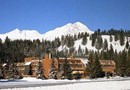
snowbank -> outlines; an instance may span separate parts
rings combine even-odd
[[[48,86],[42,87],[43,86],[39,87],[35,87],[21,88],[6,89],[1,89],[4,90],[96,90],[94,89],[99,90],[129,90],[130,88],[130,80],[128,81],[115,81],[103,82],[99,82],[85,83],[79,83],[75,84],[63,85],[52,86]]]

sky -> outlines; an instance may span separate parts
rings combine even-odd
[[[68,23],[71,23],[80,22],[86,25],[90,30],[94,31],[98,29],[99,28],[102,30],[107,30],[112,28],[117,29],[123,29],[130,30],[130,0],[0,0],[0,34],[6,33],[13,30],[17,28],[21,30],[27,30],[31,29],[36,30],[41,33],[44,33],[50,30],[52,30],[58,27],[60,27]]]

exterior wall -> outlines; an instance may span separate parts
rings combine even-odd
[[[38,61],[34,60],[36,61],[32,61],[31,64],[32,76],[35,77],[36,77],[37,64]]]
[[[72,74],[74,75],[77,74],[81,74],[81,77],[84,78],[85,77],[84,73],[85,75],[85,66],[83,62],[79,59],[71,58],[66,59],[69,61],[70,66],[72,70]],[[58,60],[57,59],[59,66],[58,67],[59,69],[62,68],[63,64],[65,59],[63,58]],[[62,74],[62,71],[61,72]]]
[[[28,65],[30,68],[30,72],[31,70],[30,76],[29,74],[25,74],[25,72],[24,72],[23,76],[28,77],[32,76],[30,77],[36,77],[37,63],[39,61],[38,58],[34,57],[29,57],[24,59],[24,63],[23,68],[24,66],[24,71],[25,71],[25,67],[26,65],[25,64],[29,62],[30,62],[30,65]]]
[[[110,73],[115,74],[116,65],[114,61],[112,60],[99,60],[101,64],[102,68],[105,73]]]
[[[49,76],[49,74],[51,66],[51,59],[49,59],[49,55],[47,53],[45,56],[45,60],[44,58],[42,61],[43,68],[42,66],[45,78],[48,78]]]
[[[16,63],[16,64],[18,71],[19,75],[23,76],[24,77],[36,77],[37,75],[36,73],[37,69],[37,64],[40,60],[41,66],[41,68],[44,75],[47,80],[49,77],[50,72],[52,63],[52,59],[49,57],[52,57],[48,54],[46,54],[44,58],[45,59],[39,60],[37,58],[33,57],[26,58],[25,57],[24,62],[20,62]],[[73,58],[69,59],[68,58],[72,71],[73,69],[72,74],[74,74],[79,73],[83,75],[85,70],[85,66],[80,59],[71,59]],[[62,68],[59,66],[59,63],[63,65],[63,63],[65,59],[64,58],[62,59],[54,59],[54,69],[57,74],[57,78],[58,76],[58,70],[59,72],[58,68]],[[25,66],[28,65],[26,66],[30,68],[26,68],[32,71],[31,72],[29,75],[29,73],[25,73]],[[6,72],[5,74],[7,74]]]
[[[38,60],[38,58],[34,57],[27,57],[29,58],[25,58],[24,61],[27,62],[34,60]]]
[[[24,69],[25,71],[24,63],[23,62],[20,62],[16,63],[17,68],[19,73],[19,75],[24,76]]]
[[[42,71],[46,79],[50,76],[49,75],[51,67],[52,59],[49,58],[52,57],[48,54],[46,54],[44,58],[45,59],[40,60],[41,64]],[[30,62],[31,62],[31,67],[32,75],[23,75],[25,76],[29,76],[36,77],[37,63],[39,61],[35,60],[38,59],[33,57],[34,58],[29,57],[31,58],[25,58],[25,63]],[[53,64],[55,65],[56,68],[57,66],[57,64]],[[56,60],[55,61],[56,63]]]

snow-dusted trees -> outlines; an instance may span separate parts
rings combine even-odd
[[[95,46],[99,51],[103,46],[103,41],[101,35],[98,35],[97,38],[96,42],[96,46]]]
[[[99,58],[97,53],[95,53],[95,59],[94,63],[93,72],[92,78],[94,78],[103,77],[103,73],[100,62],[99,63]]]
[[[107,39],[105,39],[103,45],[103,50],[106,50],[108,48],[108,44]]]
[[[82,40],[82,44],[85,45],[87,44],[87,37],[85,35]]]
[[[114,58],[114,53],[113,46],[114,45],[110,44],[110,48],[107,53],[108,53],[108,55],[109,59],[113,60]]]
[[[74,44],[74,40],[73,36],[66,36],[66,46],[70,48],[71,46],[72,48]]]
[[[56,69],[54,64],[55,64],[54,58],[52,58],[51,66],[49,75],[49,79],[57,79],[57,73],[55,69]]]
[[[110,36],[110,42],[114,41],[113,40],[113,38],[111,34]]]
[[[127,50],[129,47],[129,43],[127,39],[125,47]]]
[[[93,76],[92,77],[93,73],[93,69],[94,65],[93,67],[94,63],[93,52],[91,52],[88,58],[88,61],[89,59],[87,66],[86,64],[87,68],[86,66],[87,70],[86,68],[87,71],[85,72],[89,72],[89,75],[91,79]]]
[[[67,58],[66,56],[63,64],[63,68],[62,71],[63,69],[62,78],[67,79],[72,79],[72,72],[69,61],[68,62]]]
[[[124,45],[125,35],[124,37],[124,32],[125,31],[121,30],[119,36],[120,34],[120,45],[123,46]]]
[[[82,39],[82,44],[85,45],[87,44],[87,38],[89,35],[87,33],[87,32],[83,34]]]
[[[79,46],[78,51],[78,55],[76,56],[82,57],[83,55],[83,51],[81,47],[82,46]]]
[[[95,34],[92,34],[91,37],[92,43],[90,44],[94,47],[95,46],[96,38]]]
[[[104,75],[104,74],[102,70],[101,65],[99,61],[99,58],[97,53],[91,52],[93,53],[90,53],[89,57],[89,61],[87,65],[88,70],[87,68],[88,72],[89,70],[89,74],[90,78],[94,78],[103,77]],[[95,56],[95,57],[94,58],[94,56]]]
[[[114,40],[117,41],[119,40],[119,35],[117,34],[114,35]]]
[[[39,79],[43,79],[44,77],[43,73],[44,75],[44,73],[42,69],[43,66],[42,65],[40,61],[41,60],[37,61],[36,66],[36,77]]]

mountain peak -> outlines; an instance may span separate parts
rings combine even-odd
[[[59,39],[62,35],[66,36],[64,35],[76,35],[83,32],[88,32],[86,33],[92,34],[93,32],[89,30],[87,26],[86,26],[80,22],[76,22],[76,23],[71,24],[73,23],[69,23],[61,27],[59,27],[53,30],[49,31],[44,34],[43,33],[43,38],[47,40],[53,40],[57,37],[59,37]]]
[[[38,31],[34,30],[21,30],[17,28],[12,31],[9,32],[4,34],[0,34],[0,36],[2,39],[3,40],[8,36],[11,40],[22,39],[22,40],[27,39],[31,40],[36,39],[40,39],[40,40],[44,39],[49,40],[53,40],[57,37],[61,38],[62,34],[63,36],[70,35],[78,35],[79,33],[86,32],[90,34],[94,33],[93,32],[89,30],[87,26],[86,26],[80,22],[75,22],[77,23],[69,23],[63,26],[57,28],[53,30],[51,30],[49,31],[44,34],[40,34]]]
[[[79,22],[75,22],[74,24],[81,25],[85,25],[83,23]]]
[[[94,33],[84,24],[80,22],[77,22],[73,24],[74,26],[80,30],[84,31],[90,34]]]
[[[11,34],[12,32],[12,34],[16,33],[20,33],[21,31],[17,28],[5,34]]]
[[[69,23],[64,26],[71,26],[72,24],[73,23]]]
[[[88,27],[82,23],[81,22],[77,22],[72,25],[74,25],[81,28],[87,28],[88,30]]]

